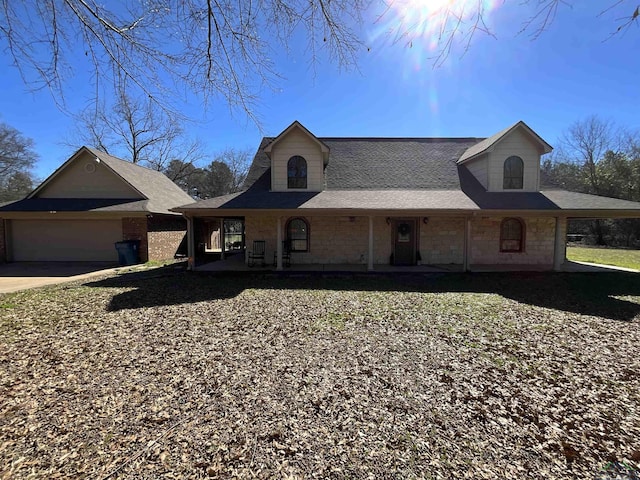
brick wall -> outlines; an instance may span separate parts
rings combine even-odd
[[[465,218],[430,217],[427,224],[422,223],[419,225],[420,233],[420,251],[422,259],[422,264],[429,265],[460,264],[464,264],[464,248]]]
[[[162,260],[173,259],[185,240],[187,223],[183,217],[154,215],[148,219],[147,229],[148,241],[148,260]],[[186,256],[186,244],[183,252]]]
[[[471,254],[470,263],[478,265],[487,264],[542,265],[551,268],[553,264],[554,255],[555,218],[524,218],[525,228],[525,244],[524,251],[515,253],[500,252],[500,228],[503,217],[475,218],[471,226]]]
[[[5,263],[7,260],[6,232],[5,225],[5,220],[0,217],[0,263]]]
[[[122,219],[122,228],[123,240],[140,240],[140,249],[139,253],[141,262],[145,262],[148,261],[147,227],[147,217],[126,217]]]

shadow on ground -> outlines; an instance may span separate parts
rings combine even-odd
[[[19,277],[23,278],[32,277],[67,277],[91,273],[111,268],[117,267],[119,264],[112,262],[13,262],[0,265],[0,277]]]
[[[128,273],[84,284],[91,287],[128,289],[114,294],[108,308],[112,311],[231,298],[248,289],[268,289],[272,290],[295,289],[326,290],[443,293],[492,293],[526,304],[560,310],[585,315],[593,315],[616,320],[631,321],[640,313],[640,299],[624,299],[628,296],[640,298],[640,275],[626,272],[604,273],[538,273],[534,272],[506,273],[388,274],[297,274],[253,273],[211,275],[184,271],[171,266],[148,271]]]

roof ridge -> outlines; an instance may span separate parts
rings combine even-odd
[[[413,141],[417,140],[440,141],[461,141],[459,142],[474,141],[479,142],[485,140],[490,137],[363,137],[348,136],[350,137],[316,137],[320,140],[327,140],[331,141],[342,140],[378,140],[391,141],[398,140]],[[262,136],[262,142],[269,142],[277,137],[266,136]]]
[[[140,168],[146,170],[150,172],[159,173],[165,175],[161,171],[136,163],[132,161],[123,159],[97,149],[93,147],[85,147],[89,150],[94,154],[99,157],[103,155],[109,157],[109,160],[113,160],[125,163],[125,164]]]
[[[481,141],[487,138],[485,137],[318,137],[319,139],[332,140],[432,140],[442,140],[465,141]]]

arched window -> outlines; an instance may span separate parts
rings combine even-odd
[[[500,239],[500,252],[520,252],[524,251],[525,226],[521,219],[514,218],[506,218],[501,222]]]
[[[523,176],[524,164],[522,159],[517,156],[510,156],[504,163],[503,189],[523,189]]]
[[[294,218],[289,220],[286,226],[286,239],[289,245],[290,251],[295,252],[304,252],[308,251],[309,241],[309,227],[307,222],[302,218]]]
[[[307,162],[302,156],[294,156],[289,159],[287,166],[288,188],[293,189],[307,189]]]

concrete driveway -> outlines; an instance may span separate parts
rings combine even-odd
[[[17,262],[13,263],[0,264],[0,293],[9,293],[27,289],[79,280],[115,271],[120,268],[111,263],[97,262]]]

